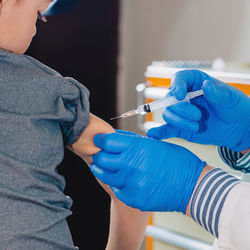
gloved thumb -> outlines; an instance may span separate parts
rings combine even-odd
[[[239,102],[240,95],[239,97],[238,92],[238,90],[231,86],[227,84],[216,79],[212,79],[214,80],[205,80],[202,87],[204,92],[205,97],[208,102],[212,104],[217,108],[224,108],[231,109],[236,106]]]

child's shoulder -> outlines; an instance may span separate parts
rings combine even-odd
[[[23,60],[25,64],[26,65],[34,70],[39,72],[43,72],[44,74],[54,76],[63,78],[61,74],[55,70],[46,65],[32,57],[31,56],[23,55]]]
[[[61,74],[42,63],[35,59],[27,55],[20,55],[16,54],[3,50],[0,49],[0,73],[2,70],[6,74],[10,73],[16,75],[23,76],[28,75],[30,76],[35,75],[38,77],[49,77],[47,76],[56,77],[62,77]]]
[[[83,85],[73,78],[68,77],[64,77],[54,70],[43,64],[37,60],[27,55],[17,55],[0,49],[0,99],[1,109],[7,110],[20,113],[24,111],[27,112],[32,112],[32,108],[36,109],[47,106],[52,107],[59,99],[64,100],[69,99],[69,102],[74,102],[80,96],[87,97],[83,99],[88,99],[89,92]],[[10,100],[15,100],[14,102]]]
[[[65,82],[64,78],[60,74],[34,59],[25,55],[19,55],[4,51],[0,51],[0,86],[1,90],[0,97],[1,108],[8,111],[17,113],[30,112],[37,110],[37,107],[46,104],[48,105],[53,105],[55,98],[64,94]]]

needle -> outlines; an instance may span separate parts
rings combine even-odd
[[[117,116],[112,118],[109,120],[114,120],[120,118],[120,116]]]
[[[134,116],[139,113],[135,111],[137,110],[131,110],[121,115],[110,119],[111,120],[117,119],[120,118],[125,118],[129,117]]]

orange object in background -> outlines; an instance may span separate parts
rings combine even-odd
[[[169,88],[171,84],[171,79],[165,78],[167,79],[159,78],[155,78],[157,77],[151,78],[153,77],[147,77],[146,82],[147,86],[156,87],[164,87]],[[225,82],[239,89],[249,96],[250,96],[250,78],[249,79],[249,84],[244,83],[240,83],[240,78],[237,83],[235,83]],[[248,76],[250,77],[250,75]]]
[[[146,249],[149,250],[153,250],[153,238],[149,236],[147,236],[146,239]],[[151,214],[148,224],[148,225],[152,225],[153,223],[153,214]]]
[[[147,85],[153,87],[170,87],[171,81],[171,79],[175,73],[181,70],[185,70],[182,68],[178,68],[162,66],[161,64],[159,65],[155,65],[149,66],[147,67],[147,71],[145,72],[146,82]],[[250,96],[250,73],[242,73],[219,71],[208,70],[204,70],[200,69],[202,71],[210,75],[239,89],[249,96]]]

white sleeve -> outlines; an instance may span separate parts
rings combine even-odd
[[[192,195],[190,205],[190,213],[193,219],[205,229],[212,234],[217,238],[221,237],[220,236],[219,231],[219,223],[223,207],[225,207],[225,201],[230,193],[241,181],[228,173],[220,169],[216,168],[211,170],[203,176],[195,188]]]
[[[250,234],[250,183],[246,182],[242,182],[232,188],[226,199],[223,207],[221,213],[219,221],[219,229],[218,227],[219,232],[218,245],[219,249],[250,249],[250,238],[249,240]]]
[[[190,213],[193,219],[204,228],[218,239],[218,249],[223,250],[241,250],[250,249],[250,241],[249,237],[250,233],[250,183],[241,181],[223,170],[214,168],[204,175],[196,186],[191,197],[190,208]]]

